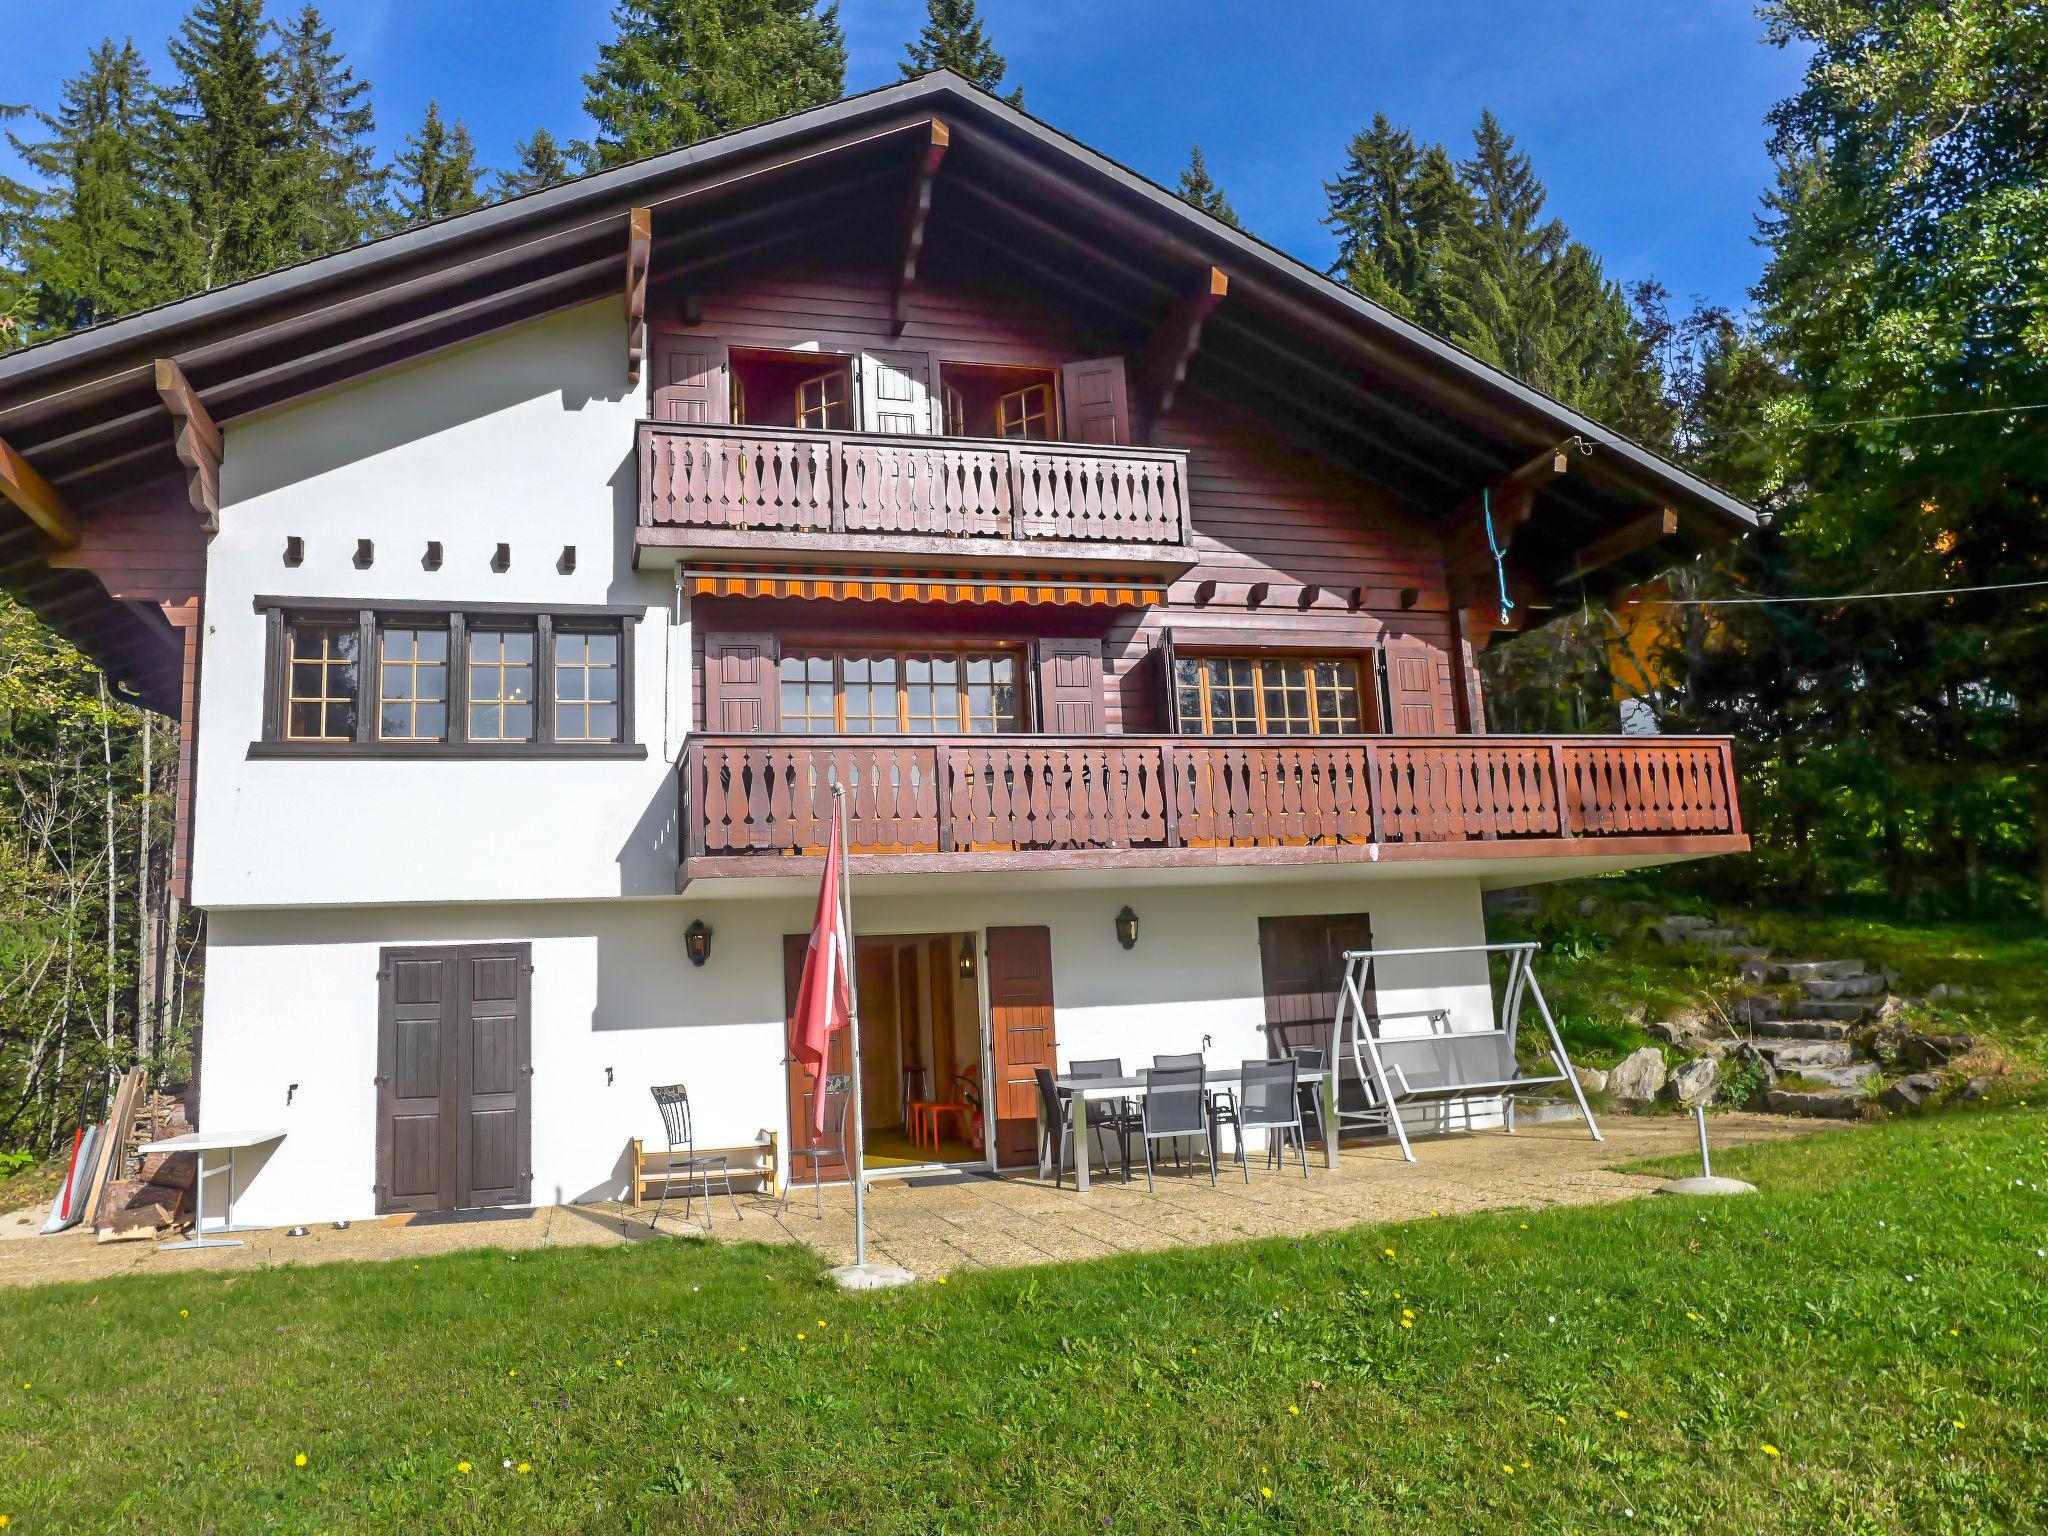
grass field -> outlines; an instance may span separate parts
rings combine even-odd
[[[1056,1268],[977,1273],[884,1296],[841,1297],[802,1250],[720,1249],[689,1242],[126,1281],[0,1294],[0,1507],[17,1531],[1183,1531],[1525,1531],[2014,1532],[2048,1509],[2048,1340],[2043,1340],[2048,1114],[2018,1109],[1881,1126],[1726,1155],[1724,1164],[1764,1186],[1759,1199],[1505,1213]]]

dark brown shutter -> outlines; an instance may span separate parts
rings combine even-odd
[[[523,1203],[530,1195],[529,1138],[531,1063],[528,946],[465,947],[461,952],[459,1099],[455,1123],[457,1172],[456,1203],[460,1209]]]
[[[717,338],[666,335],[656,337],[654,349],[655,366],[651,406],[654,420],[700,425],[726,424],[730,419],[727,345]]]
[[[1062,370],[1065,441],[1125,445],[1131,442],[1124,360],[1121,356],[1064,364]]]
[[[1104,730],[1102,646],[1098,640],[1041,639],[1034,642],[1034,660],[1038,693],[1038,729],[1043,732],[1066,735],[1098,734]]]
[[[380,1213],[431,1211],[452,1205],[454,1188],[453,1137],[448,1135],[443,1093],[454,1066],[458,985],[456,950],[386,949],[380,954],[378,1047],[377,1208]]]
[[[1042,926],[988,928],[986,935],[987,978],[991,1025],[992,1062],[995,1080],[984,1097],[984,1114],[993,1118],[994,1159],[998,1168],[1032,1162],[1037,1154],[1037,1067],[1055,1068],[1056,1044],[1050,929]]]
[[[1164,721],[1169,732],[1177,735],[1199,729],[1199,721],[1184,722],[1179,696],[1178,662],[1172,631],[1165,631],[1161,636],[1156,651],[1161,683],[1164,693],[1160,718]]]
[[[779,722],[777,677],[778,643],[772,634],[714,634],[706,636],[704,663],[704,726],[709,732],[763,732],[776,730]]]
[[[1393,731],[1397,735],[1416,736],[1442,734],[1439,719],[1438,656],[1430,648],[1415,642],[1397,643],[1388,645],[1385,655]]]
[[[1329,1026],[1335,1016],[1342,984],[1345,951],[1372,947],[1369,915],[1361,914],[1261,917],[1259,921],[1260,956],[1265,997],[1265,1020],[1269,1055],[1276,1058],[1293,1049],[1308,1046],[1328,1050]],[[1367,995],[1368,1010],[1372,1011],[1375,999]]]

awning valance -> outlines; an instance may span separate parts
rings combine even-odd
[[[691,596],[793,598],[821,600],[1102,607],[1142,607],[1163,604],[1167,590],[1164,582],[1099,575],[1067,576],[1036,573],[1026,576],[965,576],[943,572],[901,571],[875,568],[783,570],[751,567],[699,566],[687,571],[686,584]]]

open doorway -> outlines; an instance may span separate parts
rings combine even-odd
[[[862,1067],[860,1091],[866,1165],[871,1172],[986,1162],[984,1041],[973,937],[964,933],[859,937],[856,943],[856,972],[860,996]],[[788,1069],[791,1124],[798,1145],[808,1142],[813,1086],[810,1074],[792,1062]],[[794,1009],[808,936],[788,935],[785,941],[786,1008]],[[833,1039],[830,1072],[850,1071],[850,1042],[843,1032]],[[849,1176],[844,1166],[828,1163],[821,1171],[826,1180]]]

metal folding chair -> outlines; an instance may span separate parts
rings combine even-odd
[[[1304,1180],[1309,1176],[1302,1127],[1299,1065],[1293,1058],[1248,1060],[1241,1063],[1238,1159],[1249,1184],[1249,1165],[1244,1153],[1243,1137],[1247,1131],[1262,1130],[1267,1131],[1269,1161],[1278,1168],[1290,1131],[1298,1148]]]
[[[823,1218],[822,1183],[822,1162],[836,1159],[845,1163],[845,1125],[851,1099],[852,1079],[849,1073],[833,1073],[824,1078],[826,1111],[824,1135],[815,1137],[810,1145],[792,1148],[790,1155],[792,1166],[799,1160],[808,1160],[812,1166],[818,1218]],[[778,1213],[786,1213],[794,1180],[793,1176],[786,1180]]]
[[[707,1210],[707,1231],[712,1227],[711,1176],[715,1172],[723,1184],[736,1220],[743,1220],[730,1180],[729,1155],[724,1153],[697,1155],[694,1149],[693,1124],[687,1087],[681,1083],[651,1088],[652,1095],[661,1113],[667,1138],[668,1156],[663,1175],[661,1196],[649,1230],[657,1229],[672,1182],[680,1172],[685,1183],[685,1221],[689,1220],[693,1188],[700,1183]]]
[[[1212,1184],[1216,1182],[1216,1137],[1207,1099],[1204,1068],[1198,1065],[1188,1068],[1154,1068],[1144,1073],[1147,1089],[1143,1104],[1143,1140],[1149,1192],[1154,1187],[1151,1145],[1156,1140],[1175,1140],[1175,1162],[1179,1162],[1179,1140],[1201,1137],[1206,1148]]]

